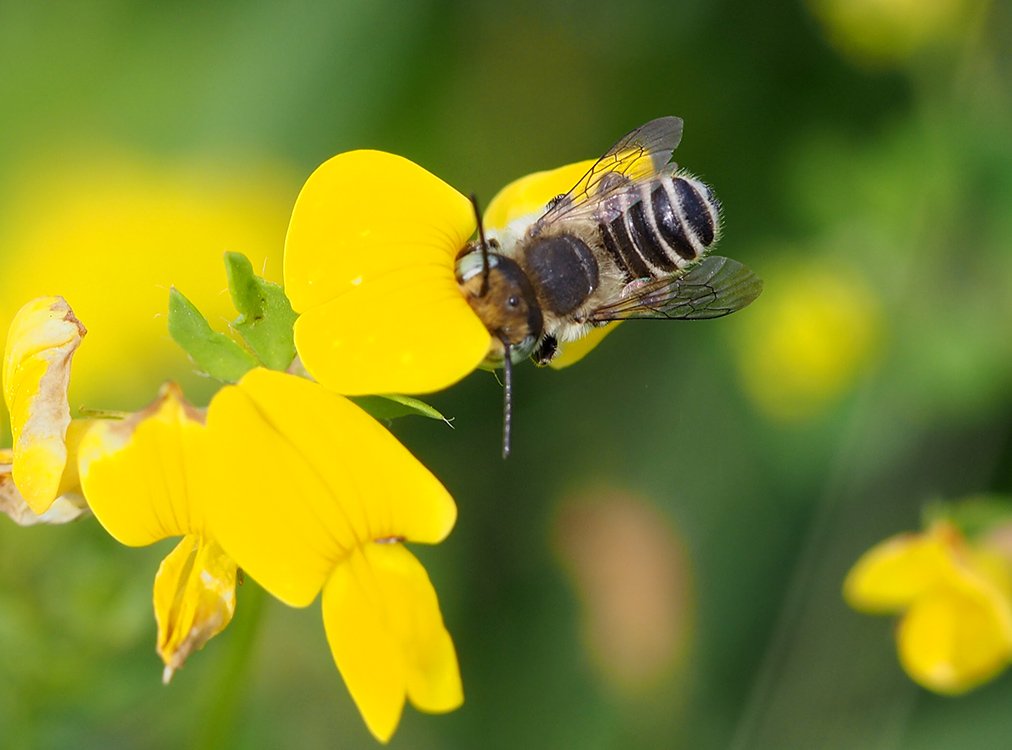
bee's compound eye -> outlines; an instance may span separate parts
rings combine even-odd
[[[519,298],[515,295],[511,295],[507,300],[507,305],[512,308],[516,308],[519,306],[520,302]]]

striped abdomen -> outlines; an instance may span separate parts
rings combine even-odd
[[[679,175],[661,177],[641,184],[621,198],[625,205],[620,215],[600,228],[604,246],[620,268],[632,279],[665,276],[695,261],[706,253],[718,236],[720,205],[707,185],[694,178]]]

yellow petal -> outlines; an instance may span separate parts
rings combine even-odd
[[[9,449],[0,449],[0,513],[7,515],[18,525],[27,526],[38,524],[61,524],[70,522],[91,512],[81,491],[77,468],[78,446],[82,437],[95,421],[90,419],[73,419],[68,426],[66,436],[67,461],[57,491],[57,497],[42,514],[37,514],[30,508],[18,489],[12,475],[14,451]]]
[[[39,515],[31,510],[18,490],[12,477],[13,451],[9,449],[0,449],[0,511],[21,527],[39,524],[60,524],[73,521],[90,511],[79,489],[75,492],[62,491],[45,512]],[[71,460],[68,464],[68,470],[76,463]]]
[[[3,384],[5,401],[10,414],[14,456],[13,477],[19,491],[34,513],[43,514],[57,496],[67,459],[65,436],[71,418],[67,396],[71,359],[86,331],[62,297],[45,297],[34,300],[20,309],[10,326],[3,366]]]
[[[30,526],[38,524],[51,524],[56,525],[71,522],[90,512],[83,495],[78,494],[70,494],[58,496],[43,514],[37,515],[29,508],[8,474],[3,474],[3,467],[0,467],[0,512],[7,516],[18,526]]]
[[[424,569],[414,556],[399,544],[371,544],[357,550],[336,569],[323,590],[323,612],[326,634],[336,663],[369,729],[378,740],[387,743],[397,727],[406,697],[421,711],[446,712],[459,707],[463,701],[459,669],[452,641],[443,623],[434,589]]]
[[[986,585],[992,587],[1008,600],[1012,602],[1012,572],[1009,558],[1004,555],[1002,551],[986,544],[977,543],[972,546],[967,546],[962,559],[962,568],[971,570],[973,575]]]
[[[209,517],[217,539],[237,562],[276,597],[293,606],[308,606],[333,570],[356,546],[378,539],[401,538],[430,543],[442,541],[455,523],[456,507],[443,486],[388,431],[351,402],[305,379],[256,368],[235,385],[221,389],[209,406],[206,436],[207,450],[216,470],[209,473]]]
[[[81,494],[78,460],[81,441],[97,420],[92,418],[72,419],[67,428],[65,439],[67,455],[67,460],[58,490],[58,495],[73,494]]]
[[[286,240],[284,264],[285,288],[294,308],[301,313],[396,269],[433,263],[452,267],[456,255],[476,228],[473,210],[467,198],[433,175],[403,157],[378,151],[360,150],[339,154],[318,167],[303,186],[294,208]]]
[[[456,256],[476,228],[471,202],[445,183],[405,158],[377,151],[353,151],[333,157],[318,168],[307,181],[296,202],[286,240],[284,265],[285,289],[295,309],[302,314],[296,325],[296,345],[306,370],[329,389],[351,395],[374,393],[423,393],[446,387],[476,368],[489,349],[490,336],[459,291],[454,272]]]
[[[488,205],[483,217],[486,228],[501,229],[513,221],[534,214],[539,215],[544,212],[549,201],[573,188],[595,163],[593,159],[567,165],[557,168],[534,173],[515,180],[499,191]]]
[[[606,336],[612,332],[621,321],[617,321],[598,328],[593,328],[585,335],[579,339],[561,344],[559,354],[548,365],[554,369],[561,369],[576,363],[581,360],[603,340]]]
[[[474,370],[489,352],[490,334],[461,294],[451,267],[432,264],[424,267],[399,269],[302,314],[296,322],[294,331],[296,347],[308,372],[328,389],[347,395],[428,393],[448,387]]]
[[[877,545],[863,555],[849,572],[844,583],[844,596],[849,605],[858,610],[870,613],[896,612],[909,605],[926,592],[950,580],[955,570],[954,545],[959,537],[954,529],[945,524],[932,534],[903,534],[892,537]]]
[[[992,678],[1006,667],[1012,654],[1012,618],[1009,601],[986,585],[968,585],[960,587],[945,587],[919,599],[903,617],[897,634],[901,663],[912,679],[933,691],[952,694],[964,692]]]
[[[163,681],[168,682],[175,670],[181,668],[190,654],[202,648],[205,643],[223,630],[231,620],[235,610],[236,565],[214,541],[199,535],[191,534],[185,536],[172,552],[162,561],[154,581],[153,600],[158,630],[157,650],[165,665]]]
[[[121,543],[132,546],[146,545],[166,537],[203,531],[205,523],[200,494],[203,488],[200,470],[201,452],[195,436],[202,430],[199,413],[186,402],[177,386],[171,383],[163,386],[158,398],[147,408],[123,420],[100,420],[81,438],[78,462],[82,487],[95,515],[108,532]]]

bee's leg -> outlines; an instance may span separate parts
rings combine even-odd
[[[624,286],[620,293],[620,299],[625,299],[636,296],[639,289],[656,281],[655,279],[649,278],[638,278],[630,282]]]
[[[534,363],[538,366],[546,366],[555,356],[558,350],[558,342],[554,335],[546,335],[541,340],[532,354],[531,357]]]
[[[563,193],[551,198],[544,208],[546,212],[551,210],[558,206],[561,202],[567,198],[567,194]]]

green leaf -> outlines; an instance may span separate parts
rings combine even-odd
[[[236,382],[249,370],[259,363],[237,343],[226,335],[213,330],[199,310],[177,289],[170,289],[168,325],[170,335],[189,355],[195,364],[210,376],[224,382]]]
[[[357,405],[376,419],[392,419],[404,416],[415,415],[433,419],[442,420],[452,427],[451,422],[437,410],[431,406],[417,399],[406,396],[396,395],[389,395],[383,396],[371,395],[351,398]]]
[[[283,371],[287,369],[296,356],[292,329],[297,316],[280,285],[265,280],[255,275],[250,261],[240,253],[230,252],[225,254],[225,260],[228,284],[233,303],[240,315],[231,327],[239,334],[261,362],[268,368]]]

